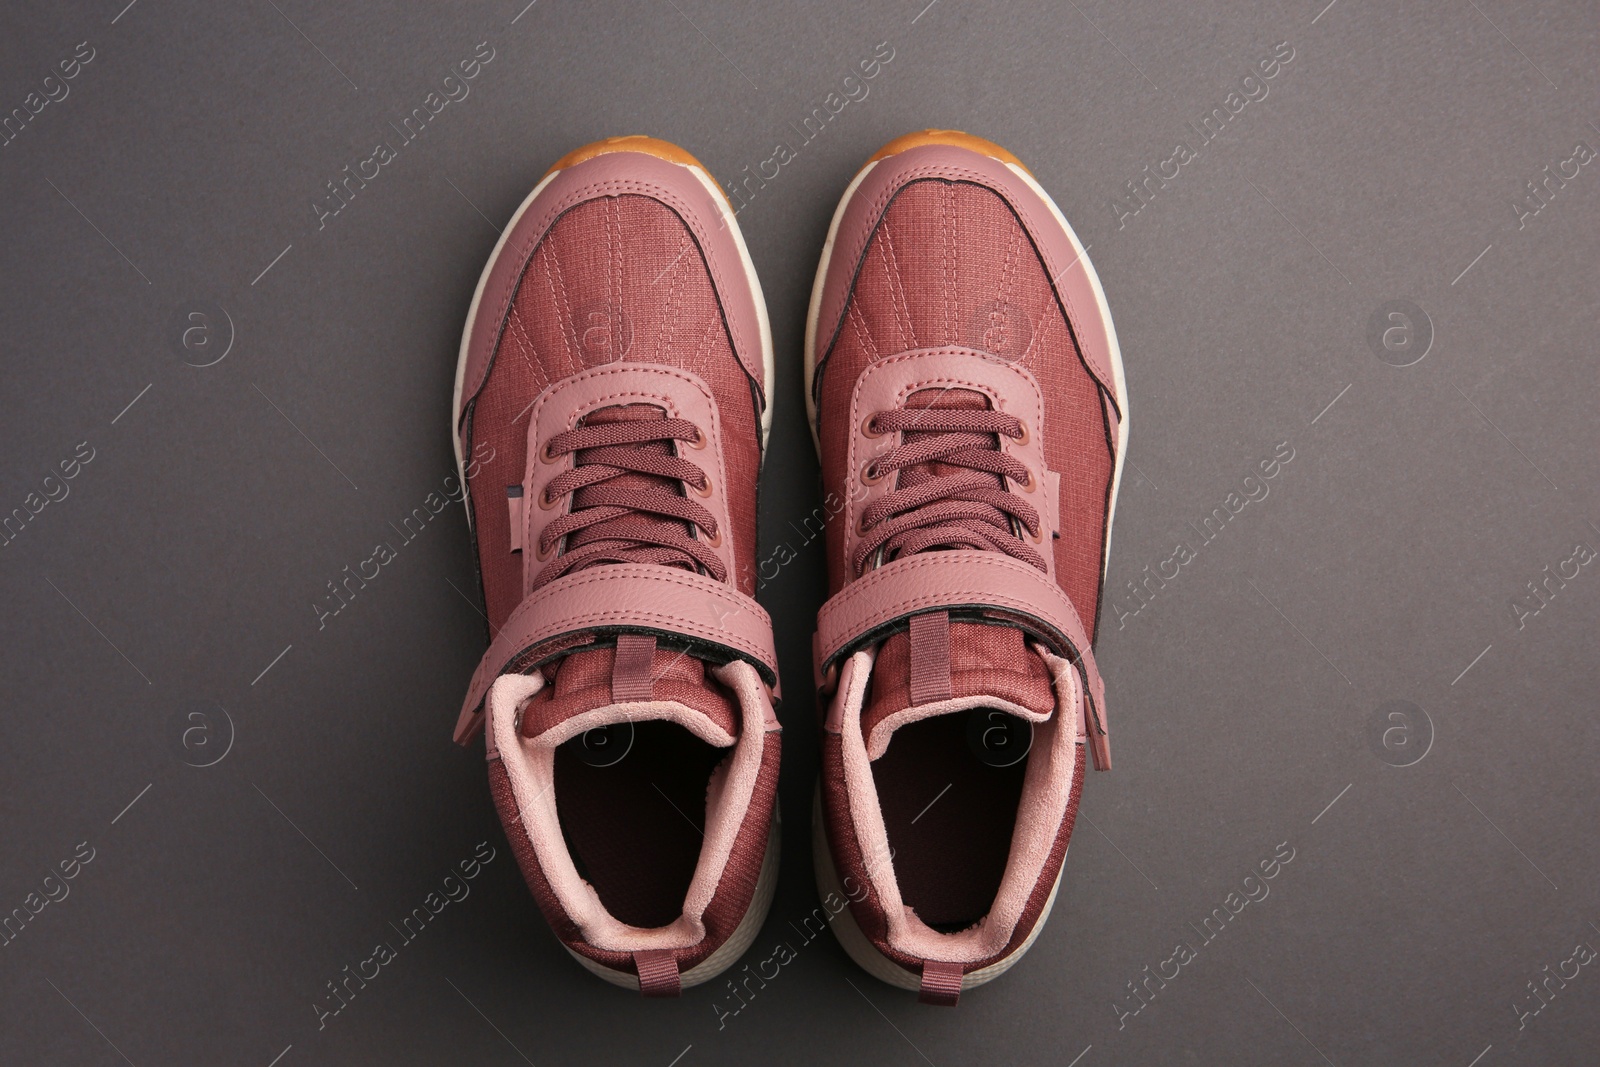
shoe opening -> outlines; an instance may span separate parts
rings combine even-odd
[[[887,752],[871,766],[902,900],[928,926],[941,933],[953,933],[975,925],[991,910],[1005,873],[1027,768],[1027,757],[1008,766],[993,766],[981,759],[970,744],[971,716],[983,716],[988,709],[975,709],[970,713],[941,715],[899,727]]]
[[[732,749],[714,747],[672,721],[630,723],[632,741],[618,758],[589,756],[585,743],[593,747],[595,731],[568,740],[556,748],[554,792],[562,834],[578,875],[592,885],[603,906],[614,918],[631,926],[648,929],[667,926],[679,917],[699,860],[706,827],[708,797],[713,774],[731,758]],[[618,747],[624,740],[607,740]]]

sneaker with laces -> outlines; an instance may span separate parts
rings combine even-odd
[[[1097,770],[1110,768],[1104,692],[1092,649],[1129,420],[1120,355],[1104,293],[1082,246],[1050,198],[1016,157],[993,143],[955,131],[929,130],[890,142],[855,176],[833,218],[812,293],[806,336],[807,402],[824,475],[831,596],[820,611],[814,649],[824,730],[813,839],[819,890],[840,913],[832,926],[848,953],[870,973],[936,1004],[954,1005],[963,991],[995,978],[1018,960],[1038,935],[1055,898],[1089,754]]]
[[[776,887],[779,727],[773,708],[778,683],[770,620],[753,599],[757,479],[771,413],[772,346],[761,290],[731,209],[715,182],[688,152],[655,138],[625,137],[591,144],[558,161],[515,213],[481,276],[462,338],[451,427],[477,558],[491,643],[470,684],[454,736],[463,745],[485,732],[492,795],[516,859],[548,923],[575,959],[608,982],[660,997],[708,980],[732,964],[756,936]]]

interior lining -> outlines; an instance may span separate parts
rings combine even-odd
[[[700,856],[705,831],[708,791],[714,770],[731,756],[733,749],[713,747],[676,723],[665,721],[636,722],[633,745],[625,757],[609,767],[590,766],[578,756],[581,734],[555,749],[554,796],[562,833],[578,875],[592,886],[606,910],[623,924],[646,929],[667,926],[680,917]]]
[[[871,765],[902,901],[928,926],[942,933],[956,932],[975,924],[991,911],[1005,872],[1029,758],[1003,769],[985,765],[968,746],[966,713],[940,715],[905,725],[896,730],[885,754]]]

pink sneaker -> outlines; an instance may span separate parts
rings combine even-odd
[[[822,461],[831,595],[819,615],[814,655],[825,717],[814,845],[819,889],[848,904],[832,925],[845,948],[870,974],[946,1006],[1011,967],[1037,937],[1054,900],[1077,809],[1087,747],[1098,770],[1110,767],[1103,687],[1091,650],[1127,433],[1127,407],[1118,345],[1100,282],[1063,215],[1018,160],[999,146],[959,132],[930,130],[891,141],[856,175],[833,218],[812,294],[806,337],[807,399]]]
[[[682,148],[650,138],[625,136],[586,146],[558,161],[518,209],[482,274],[463,334],[452,422],[492,641],[471,683],[454,736],[463,745],[486,728],[491,791],[515,856],[548,923],[580,964],[614,984],[665,997],[713,977],[732,964],[757,934],[776,887],[779,725],[772,708],[778,680],[770,620],[754,599],[757,479],[770,418],[773,350],[761,290],[729,205],[706,170]]]

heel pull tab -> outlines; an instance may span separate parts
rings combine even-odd
[[[925,960],[923,964],[919,999],[921,1003],[938,1006],[953,1007],[957,1005],[961,991],[963,974],[963,963]]]
[[[640,985],[641,995],[652,998],[675,998],[681,995],[681,981],[675,954],[670,950],[655,949],[636,951],[632,954]]]

